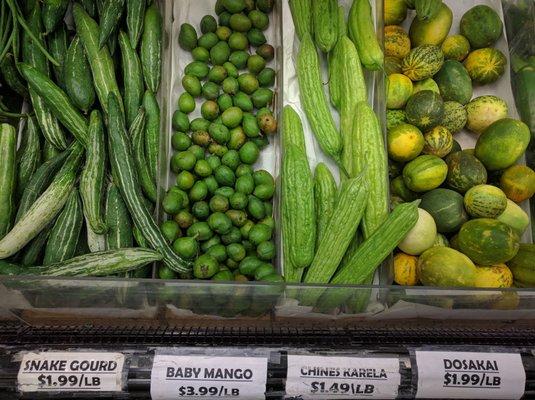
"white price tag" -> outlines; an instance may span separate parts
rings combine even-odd
[[[398,358],[337,357],[333,356],[288,355],[288,364],[286,386],[286,396],[302,399],[354,399],[369,398],[392,399],[397,398],[400,381],[399,362]]]
[[[520,354],[506,353],[462,352],[430,351],[415,351],[418,376],[418,383],[417,398],[482,399],[520,399],[524,393],[526,377]]]
[[[95,352],[31,352],[23,354],[21,364],[17,377],[19,391],[24,392],[66,391],[77,392],[114,392],[121,391],[123,386],[123,369],[125,358],[123,354],[119,353]]]
[[[151,400],[163,400],[185,398],[208,399],[225,398],[258,400],[265,397],[267,374],[267,357],[202,356],[198,355],[181,356],[177,355],[155,355],[151,375]]]

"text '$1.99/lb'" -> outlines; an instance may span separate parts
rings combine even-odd
[[[120,353],[94,352],[60,352],[51,351],[47,352],[30,352],[22,354],[21,365],[17,376],[19,392],[45,392],[49,391],[62,392],[117,392],[123,390],[124,376],[123,372],[124,368],[125,356]]]
[[[496,352],[492,353],[476,352],[418,351],[415,354],[417,368],[418,382],[417,398],[449,398],[478,399],[482,398],[489,399],[519,399],[524,395],[526,375],[520,354]]]

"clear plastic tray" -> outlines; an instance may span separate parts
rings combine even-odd
[[[450,319],[463,320],[468,324],[475,319],[494,320],[535,320],[535,289],[513,289],[500,290],[390,286],[389,270],[385,267],[376,286],[325,286],[268,284],[255,282],[241,283],[219,283],[207,281],[195,281],[106,278],[84,278],[0,277],[0,320],[21,320],[31,324],[52,323],[61,325],[91,322],[109,325],[140,324],[151,325],[178,323],[185,325],[210,324],[260,326],[315,324],[327,320],[329,324],[352,325],[382,320],[428,318],[438,320]],[[180,23],[187,22],[198,24],[203,14],[212,13],[215,0],[160,1],[164,25],[163,65],[162,84],[159,97],[162,114],[162,132],[159,187],[162,191],[172,184],[174,177],[169,171],[169,160],[172,153],[170,138],[172,133],[171,120],[181,89],[180,85],[181,71],[190,60],[189,55],[177,46]],[[307,149],[312,165],[325,160],[314,141],[298,100],[294,62],[297,46],[287,0],[277,0],[267,37],[277,50],[272,65],[278,72],[275,90],[275,110],[278,117],[283,104],[292,104],[302,116],[307,138]],[[384,93],[384,78],[379,74],[368,74],[367,81],[374,107],[384,121],[384,97],[373,93]],[[280,155],[278,139],[274,137],[268,150],[263,151],[258,167],[267,169],[277,177],[279,170]],[[301,305],[298,300],[312,291],[319,293],[331,307],[315,308]],[[515,117],[508,73],[494,88],[507,100]],[[472,0],[464,2],[445,0],[449,4],[468,9],[473,4],[485,3],[502,12],[499,0]],[[373,8],[382,27],[382,2],[378,1]],[[498,47],[508,54],[505,38],[501,38]],[[162,210],[158,208],[157,217],[160,222],[165,217]],[[460,11],[455,11],[456,21],[460,18]],[[341,4],[349,4],[351,0],[341,0]],[[489,93],[497,93],[490,86]],[[452,33],[457,29],[454,21]]]

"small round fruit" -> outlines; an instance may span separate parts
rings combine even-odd
[[[413,286],[417,285],[419,280],[417,274],[417,269],[418,257],[400,252],[394,256],[393,264],[394,266],[394,280],[398,285],[407,286]]]
[[[508,198],[517,203],[530,199],[535,193],[535,172],[530,167],[523,165],[513,165],[505,170],[502,175],[500,181],[500,186]]]
[[[418,209],[419,217],[415,225],[407,234],[398,246],[401,251],[410,255],[419,255],[433,246],[437,231],[435,222],[432,216],[426,211],[420,208]]]
[[[458,34],[449,36],[445,39],[441,46],[442,51],[444,54],[445,59],[452,59],[460,62],[464,60],[470,51],[470,44],[468,40],[462,35]]]
[[[208,254],[204,254],[197,258],[194,263],[193,272],[194,276],[199,279],[207,279],[211,277],[216,274],[219,270],[219,266],[218,262],[215,258]]]
[[[424,134],[425,144],[423,150],[423,154],[430,154],[442,158],[449,154],[451,152],[453,145],[453,137],[449,130],[443,126],[438,125]]]
[[[168,221],[163,222],[160,228],[162,232],[162,233],[168,242],[171,243],[179,236],[180,232],[180,227],[176,221],[172,220],[168,220]]]
[[[194,258],[198,253],[199,249],[198,242],[194,238],[190,237],[183,237],[176,239],[173,243],[173,250],[180,256],[186,259],[190,260]]]
[[[218,234],[223,235],[228,233],[232,227],[232,222],[229,217],[225,214],[221,212],[214,212],[208,219],[208,223],[211,229]]]
[[[258,147],[254,142],[248,141],[239,149],[239,153],[240,159],[243,163],[248,164],[254,164],[257,160],[259,156],[259,151]]]
[[[413,90],[413,84],[411,80],[403,74],[399,74],[395,73],[388,76],[387,81],[387,108],[392,109],[400,109],[404,107],[407,101],[412,94]]]
[[[405,162],[415,159],[421,152],[425,143],[423,133],[416,127],[409,124],[402,123],[389,130],[387,136],[387,140],[388,154],[394,161]]]

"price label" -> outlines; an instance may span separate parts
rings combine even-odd
[[[418,375],[418,385],[417,398],[486,399],[520,399],[524,393],[526,377],[520,354],[506,353],[460,352],[428,351],[415,351]]]
[[[155,355],[151,376],[151,399],[156,400],[168,400],[180,398],[224,398],[257,400],[265,397],[267,374],[267,357],[261,357],[201,356]]]
[[[25,392],[67,391],[76,392],[114,392],[121,391],[123,386],[123,369],[125,357],[120,353],[90,352],[32,352],[23,354],[18,376],[18,391]]]
[[[330,356],[296,355],[288,355],[288,363],[286,387],[286,395],[291,398],[308,399],[354,399],[369,398],[392,399],[397,397],[400,381],[399,362],[397,358],[336,357]]]

